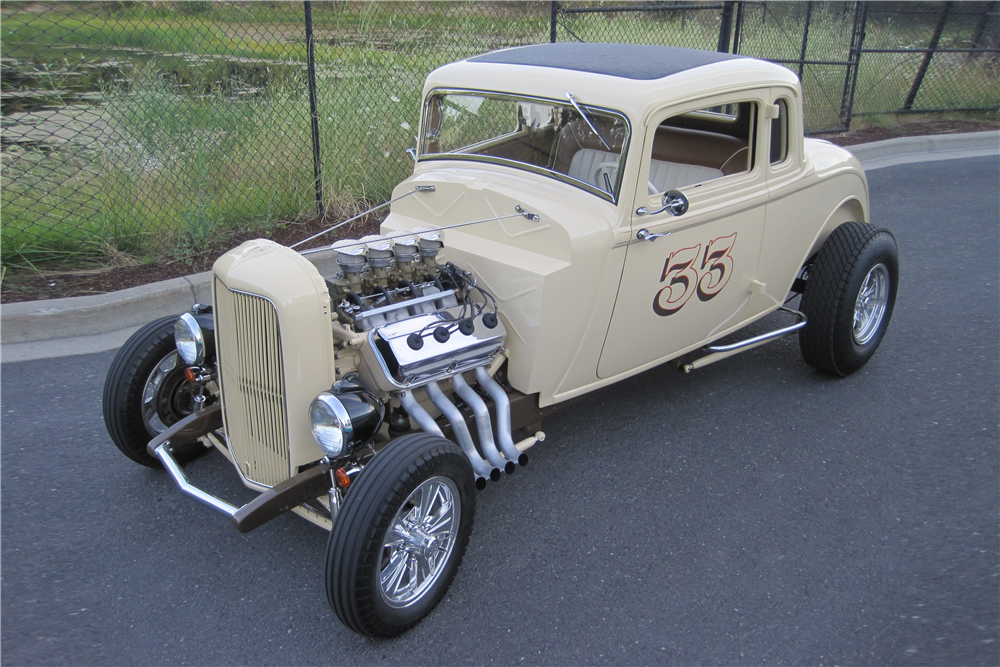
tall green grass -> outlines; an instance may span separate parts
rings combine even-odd
[[[101,188],[97,174],[95,154],[86,150],[70,149],[50,153],[12,148],[3,157],[0,239],[0,258],[5,266],[20,268],[33,268],[37,263],[50,262],[72,263],[100,257],[101,253],[99,237],[99,215]]]
[[[272,90],[265,96],[240,100],[216,93],[193,102],[161,79],[146,79],[140,88],[108,100],[108,107],[116,109],[115,148],[105,152],[101,178],[111,186],[106,207],[102,211],[106,230],[115,235],[115,247],[147,249],[165,245],[171,247],[204,246],[218,233],[247,226],[262,228],[277,220],[294,219],[310,207],[312,200],[311,148],[305,102],[298,90]]]
[[[141,257],[165,251],[181,255],[192,248],[203,247],[226,232],[250,227],[265,230],[277,220],[291,220],[311,210],[314,195],[307,104],[298,90],[276,90],[255,99],[238,100],[218,94],[193,101],[161,78],[149,77],[128,91],[108,90],[102,118],[106,131],[99,148],[84,150],[68,148],[51,152],[19,151],[16,159],[4,165],[2,249],[4,264],[31,264],[65,255],[98,259],[110,249]]]
[[[306,49],[301,40],[267,39],[254,38],[256,27],[174,15],[156,17],[154,11],[123,18],[78,10],[68,14],[63,10],[40,15],[21,13],[5,16],[0,28],[0,41],[10,46],[27,45],[31,47],[71,45],[101,49],[120,48],[163,53],[185,53],[236,57],[269,58],[303,61],[306,57]],[[71,11],[75,3],[66,3]]]

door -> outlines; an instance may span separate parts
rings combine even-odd
[[[741,325],[757,270],[768,195],[766,185],[767,152],[762,150],[762,113],[770,99],[768,89],[705,98],[692,103],[665,108],[651,117],[645,132],[639,178],[630,221],[630,239],[616,303],[598,367],[598,376],[605,378],[675,357]],[[666,190],[680,190],[689,202],[688,210],[678,217],[661,210]],[[665,235],[650,241],[637,236]]]

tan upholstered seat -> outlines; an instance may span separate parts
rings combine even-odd
[[[706,181],[724,176],[723,170],[688,164],[684,164],[655,160],[651,160],[649,178],[649,182],[653,187],[653,192],[663,192]]]
[[[603,190],[609,191],[602,175],[606,173],[612,185],[616,183],[617,175],[618,155],[610,152],[587,148],[576,151],[571,160],[568,175],[573,178],[590,184]]]

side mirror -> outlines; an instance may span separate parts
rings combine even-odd
[[[689,203],[685,195],[681,191],[672,190],[664,193],[663,198],[663,204],[662,208],[650,212],[644,206],[636,210],[636,215],[655,215],[664,212],[676,217],[685,214],[689,207]]]
[[[689,202],[684,194],[679,191],[674,190],[664,193],[663,200],[663,210],[674,216],[680,216],[687,212],[689,206]]]

